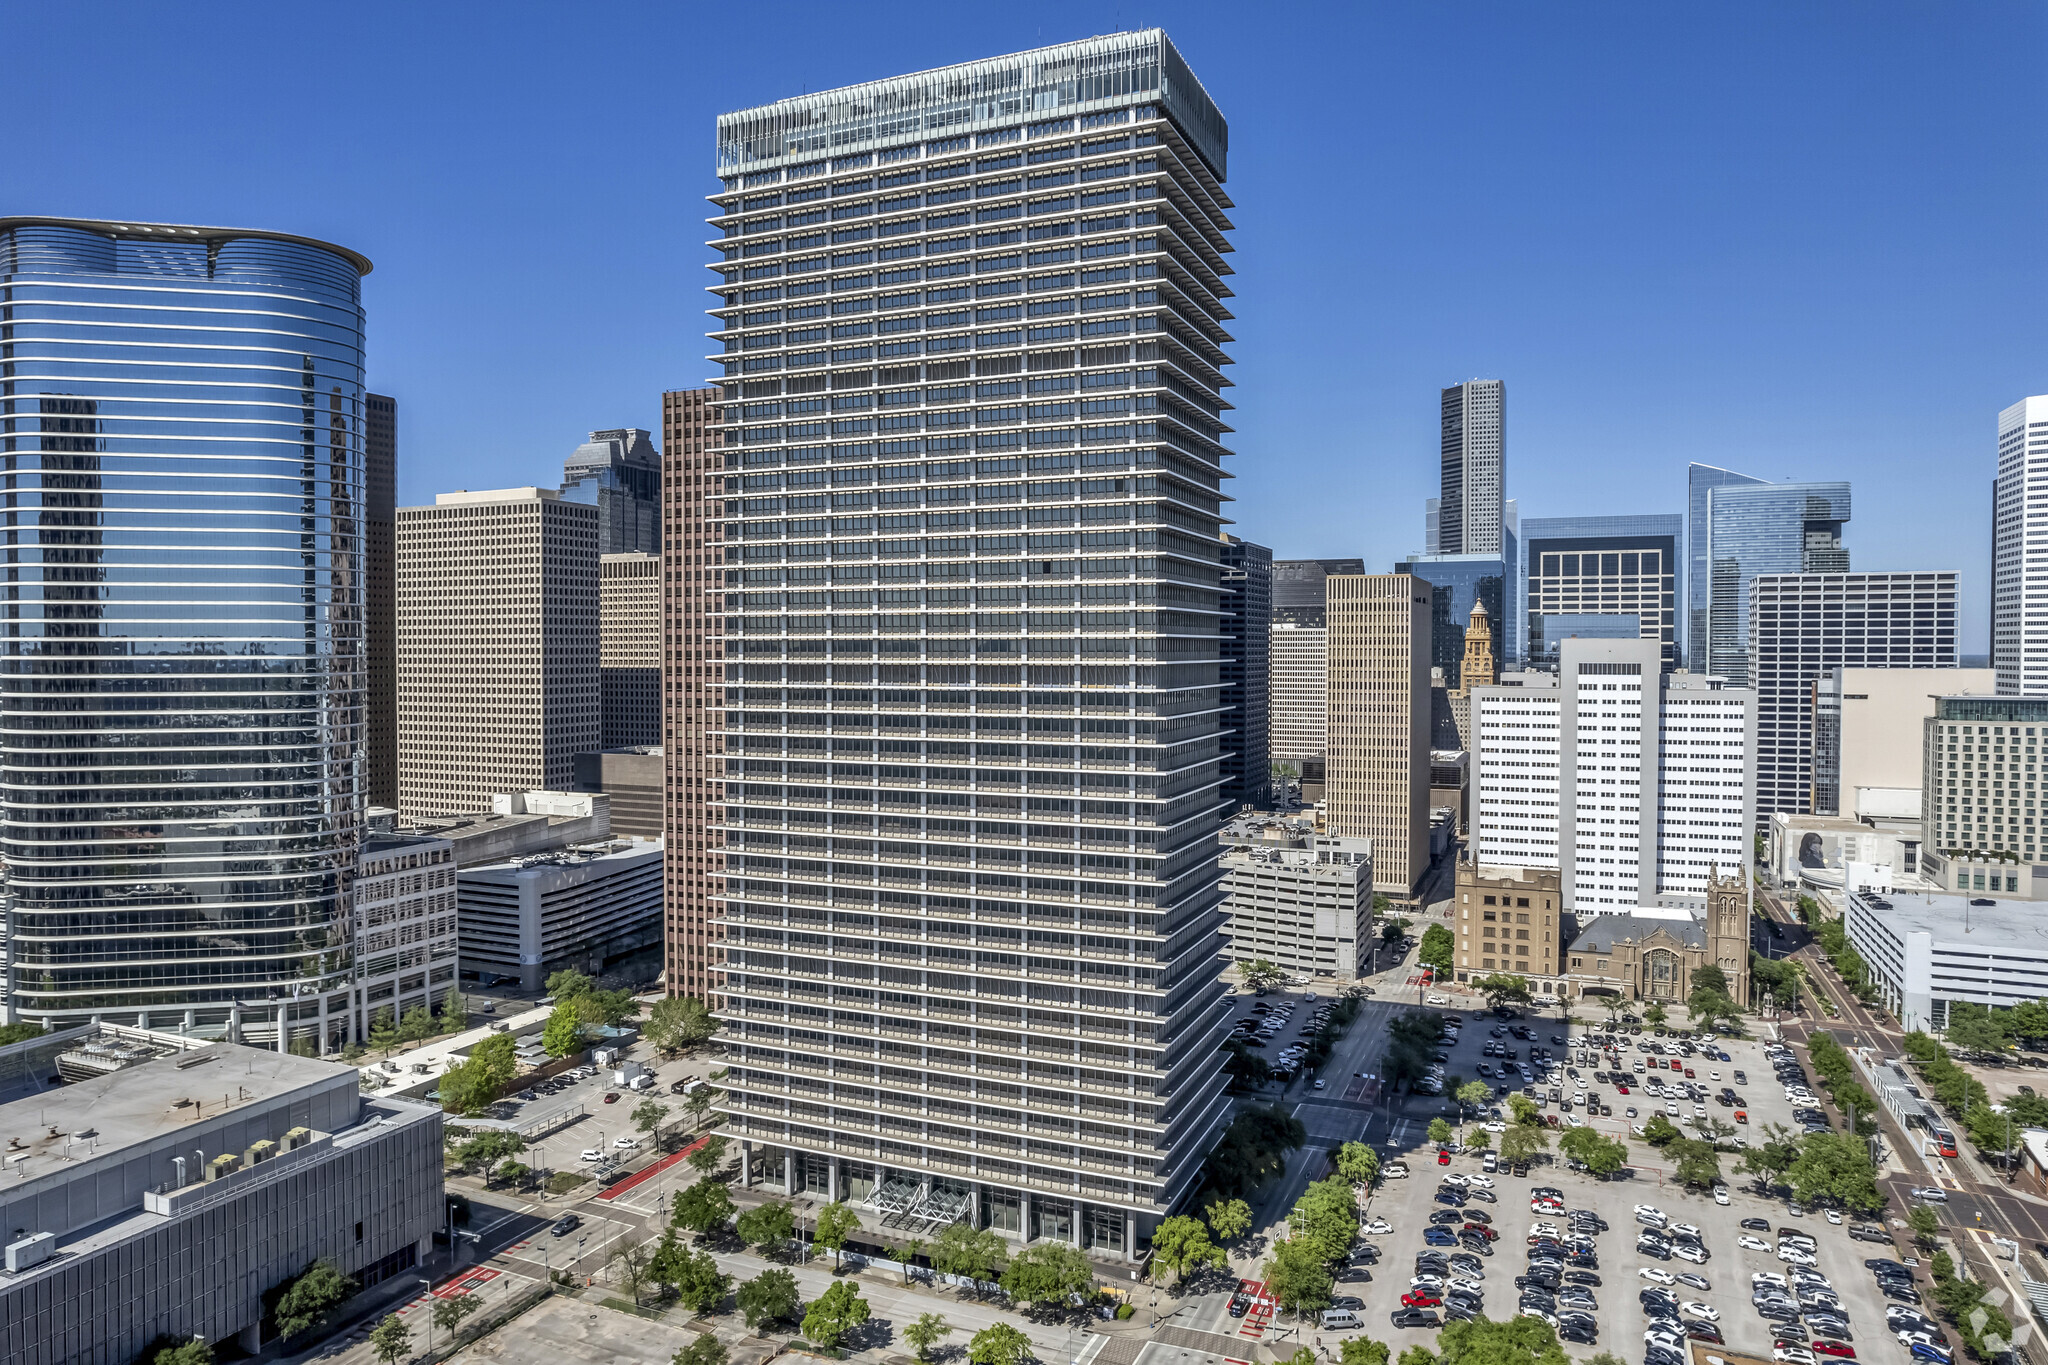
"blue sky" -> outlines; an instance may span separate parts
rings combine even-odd
[[[704,214],[716,113],[788,95],[1123,28],[1164,24],[1229,119],[1236,234],[1237,530],[1284,556],[1359,554],[1382,569],[1421,540],[1421,500],[1435,490],[1436,389],[1469,376],[1507,380],[1509,487],[1526,516],[1682,510],[1684,463],[1698,459],[1770,478],[1851,478],[1857,502],[1848,537],[1855,568],[1960,568],[1968,601],[1966,649],[1984,648],[1988,505],[1997,409],[2048,386],[2043,300],[2044,124],[2037,106],[2048,14],[2039,4],[1771,4],[933,5],[212,5],[18,4],[8,18],[11,157],[0,173],[0,210],[266,227],[339,240],[378,262],[366,289],[374,386],[401,399],[401,499],[453,488],[558,481],[560,461],[591,427],[658,424],[660,390],[703,382]]]

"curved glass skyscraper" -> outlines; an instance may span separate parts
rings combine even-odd
[[[0,654],[0,830],[9,1018],[42,1022],[103,1018],[213,1033],[236,1025],[274,1040],[281,1017],[306,1038],[340,1034],[350,1016],[350,885],[363,817],[365,662],[362,628],[363,320],[358,285],[370,262],[340,247],[270,232],[0,216],[0,477],[4,477],[5,639]]]

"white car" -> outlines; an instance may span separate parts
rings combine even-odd
[[[1453,1276],[1448,1283],[1448,1288],[1455,1290],[1461,1290],[1476,1294],[1483,1294],[1484,1286],[1477,1280],[1464,1276]]]
[[[1697,1226],[1684,1223],[1673,1223],[1668,1227],[1668,1232],[1674,1235],[1682,1234],[1697,1237],[1702,1236],[1701,1231]]]
[[[1494,1120],[1488,1122],[1483,1126],[1486,1132],[1494,1134],[1505,1133],[1507,1125],[1504,1121]]]
[[[1666,1216],[1660,1208],[1646,1204],[1639,1204],[1633,1207],[1633,1213],[1638,1216],[1645,1215],[1653,1216],[1660,1221],[1666,1221]]]
[[[1559,1228],[1553,1223],[1546,1221],[1537,1221],[1530,1224],[1529,1236],[1545,1236],[1558,1237],[1562,1235]]]
[[[1841,1214],[1836,1210],[1831,1208],[1824,1211],[1824,1216],[1827,1222],[1833,1225],[1840,1226],[1843,1222]]]
[[[1545,1322],[1554,1328],[1557,1324],[1557,1320],[1554,1315],[1543,1310],[1531,1307],[1525,1307],[1518,1311],[1517,1316],[1535,1318]]]
[[[1585,1120],[1577,1114],[1568,1114],[1565,1119],[1566,1125],[1571,1128],[1580,1128],[1585,1126]]]
[[[1709,1322],[1717,1322],[1721,1318],[1718,1310],[1703,1302],[1697,1301],[1688,1301],[1681,1304],[1681,1312]]]
[[[1773,1361],[1784,1363],[1784,1365],[1815,1365],[1815,1357],[1811,1351],[1802,1348],[1788,1347],[1774,1347],[1772,1354]]]
[[[1680,1259],[1696,1265],[1705,1263],[1709,1258],[1709,1254],[1703,1247],[1690,1243],[1680,1243],[1673,1246],[1672,1254]]]
[[[1380,1175],[1384,1178],[1405,1178],[1410,1174],[1406,1164],[1399,1162],[1392,1162],[1380,1167]]]
[[[1639,1278],[1665,1285],[1669,1285],[1675,1282],[1675,1277],[1670,1273],[1654,1267],[1645,1266],[1639,1269]]]
[[[586,1162],[595,1162],[603,1159],[604,1153],[598,1148],[587,1148],[582,1150],[579,1159]]]
[[[1731,1202],[1729,1190],[1726,1186],[1717,1184],[1712,1189],[1712,1196],[1717,1204],[1721,1206],[1728,1206]]]
[[[1759,1238],[1749,1235],[1745,1235],[1738,1238],[1738,1246],[1742,1249],[1756,1251],[1768,1252],[1772,1250],[1769,1243]],[[1776,1282],[1782,1284],[1784,1280],[1780,1279]]]
[[[1776,1272],[1762,1271],[1753,1273],[1751,1279],[1752,1285],[1767,1284],[1782,1288],[1787,1287],[1788,1281],[1786,1275]]]
[[[1495,1181],[1488,1176],[1481,1174],[1470,1174],[1465,1176],[1466,1183],[1476,1187],[1490,1189],[1495,1188]]]
[[[1779,1247],[1777,1254],[1778,1259],[1790,1265],[1811,1266],[1817,1265],[1817,1258],[1805,1251],[1793,1246],[1784,1245]]]
[[[1377,1235],[1389,1234],[1393,1230],[1391,1224],[1380,1218],[1375,1218],[1361,1226],[1361,1231],[1368,1234]]]
[[[639,1144],[638,1140],[630,1136],[622,1136],[614,1140],[613,1147],[619,1150],[635,1150]]]
[[[1469,1174],[1462,1172],[1450,1172],[1442,1177],[1441,1183],[1447,1185],[1454,1185],[1462,1188],[1468,1186],[1473,1179]]]
[[[1433,1275],[1425,1274],[1413,1277],[1410,1282],[1411,1289],[1423,1288],[1440,1289],[1444,1286],[1443,1278]]]

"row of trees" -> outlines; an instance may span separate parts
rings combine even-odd
[[[1902,1049],[1920,1068],[1923,1081],[1938,1103],[1959,1119],[1970,1141],[1987,1155],[2006,1155],[2017,1149],[2027,1127],[2048,1127],[2048,1097],[2016,1093],[1995,1108],[1984,1085],[1952,1059],[1942,1044],[1920,1031],[1906,1034]],[[1995,1051],[1981,1044],[1993,1036],[2006,1038],[2010,1017],[2034,1007],[2030,1004],[1996,1012],[1952,1004],[1949,1041],[1956,1044],[1959,1030],[1972,1051]]]
[[[1931,1296],[1957,1328],[1971,1354],[1980,1360],[1989,1361],[2011,1350],[2012,1324],[1997,1304],[1985,1301],[1991,1287],[1984,1281],[1958,1277],[1952,1257],[1945,1251],[1934,1254],[1931,1266],[1932,1281]]]
[[[1811,1035],[1808,1045],[1809,1057],[1815,1072],[1838,1110],[1855,1116],[1856,1131],[1860,1136],[1868,1137],[1876,1133],[1878,1127],[1875,1117],[1876,1103],[1867,1090],[1856,1080],[1853,1063],[1847,1053],[1827,1030],[1817,1030]]]
[[[452,985],[443,998],[438,1016],[424,1004],[415,1006],[400,1016],[395,1016],[391,1006],[382,1007],[373,1014],[367,1041],[369,1049],[385,1055],[400,1045],[423,1042],[437,1035],[459,1032],[467,1027],[467,1007],[460,993]],[[311,1055],[316,1049],[315,1040],[309,1036],[293,1042],[294,1051],[304,1048],[304,1055]],[[344,1056],[351,1060],[362,1053],[362,1048],[352,1043],[344,1048]]]
[[[1772,959],[1752,950],[1750,961],[1752,990],[1759,996],[1768,993],[1779,1007],[1789,1009],[1796,1008],[1804,982],[1804,976],[1797,962],[1790,959]]]
[[[1283,1169],[1288,1153],[1302,1146],[1306,1139],[1305,1126],[1278,1104],[1241,1111],[1232,1121],[1205,1163],[1208,1192],[1224,1200],[1246,1198]]]
[[[1877,1213],[1887,1202],[1877,1183],[1866,1139],[1846,1133],[1828,1132],[1795,1135],[1782,1125],[1772,1124],[1763,1127],[1758,1141],[1743,1150],[1737,1169],[1756,1178],[1761,1193],[1780,1182],[1789,1184],[1803,1203],[1835,1202],[1861,1213]]]
[[[1865,1003],[1872,1003],[1876,998],[1867,963],[1848,941],[1843,921],[1838,918],[1820,918],[1814,926],[1814,940],[1828,958],[1846,987]]]

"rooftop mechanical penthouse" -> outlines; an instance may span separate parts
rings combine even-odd
[[[845,1199],[886,1226],[931,1229],[962,1219],[1020,1238],[1071,1241],[1105,1257],[1128,1256],[1190,1186],[1226,1112],[1217,1046],[1224,1017],[1215,832],[1222,806],[1219,594],[1230,279],[1224,121],[1163,32],[1149,29],[782,101],[720,119],[714,311],[724,405],[725,868],[720,1019],[732,1063],[729,1107],[751,1179]]]

